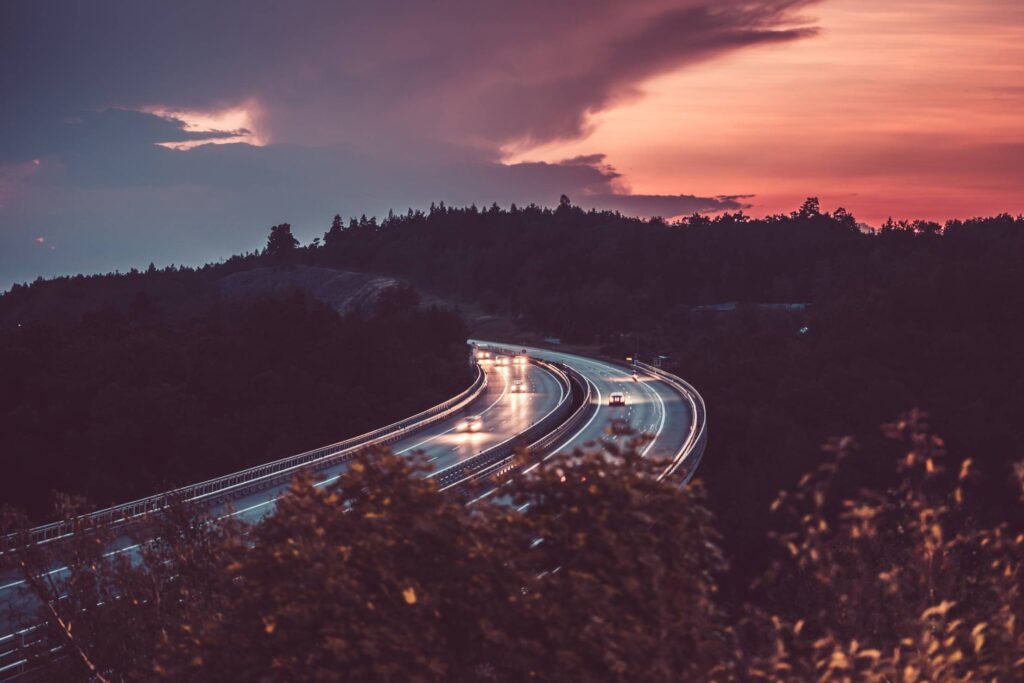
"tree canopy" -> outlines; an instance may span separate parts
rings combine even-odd
[[[199,298],[187,305],[190,317],[181,319],[157,306],[134,306],[127,315],[110,308],[85,315],[78,323],[31,323],[0,332],[0,372],[6,389],[0,393],[0,430],[5,435],[0,464],[20,474],[0,480],[0,500],[29,510],[38,520],[49,508],[52,489],[88,496],[97,505],[119,503],[314,448],[394,422],[443,401],[469,385],[464,324],[453,311],[418,307],[417,294],[407,288],[382,293],[376,310],[342,315],[300,294],[249,299]]]
[[[279,263],[286,263],[290,261],[292,256],[299,245],[298,240],[291,234],[291,225],[287,223],[283,223],[272,227],[269,235],[265,252],[270,258]]]
[[[920,413],[911,413],[883,430],[892,444],[893,487],[858,489],[847,473],[863,460],[849,437],[830,442],[827,460],[780,496],[773,506],[777,563],[760,578],[755,599],[733,604],[717,583],[726,565],[700,483],[684,488],[657,479],[659,465],[639,456],[640,439],[605,441],[602,447],[554,457],[503,488],[507,495],[466,505],[457,497],[440,493],[422,460],[365,450],[336,482],[318,487],[310,477],[298,477],[272,514],[254,527],[208,518],[179,504],[134,531],[144,542],[138,562],[104,553],[104,528],[76,534],[70,543],[30,548],[15,559],[43,602],[39,615],[67,657],[40,646],[37,662],[65,680],[220,680],[767,681],[845,680],[902,681],[1016,680],[1024,673],[1024,636],[1016,623],[1023,609],[1024,530],[1019,513],[993,526],[975,516],[976,469],[972,461],[951,459]],[[70,576],[56,585],[42,579],[55,561],[71,568]]]

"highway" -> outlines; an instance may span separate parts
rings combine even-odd
[[[410,435],[389,445],[393,452],[400,454],[422,452],[427,461],[438,471],[474,455],[521,432],[553,409],[562,398],[564,391],[561,385],[548,370],[533,364],[514,364],[500,365],[493,360],[479,362],[487,377],[487,386],[479,398],[463,412]],[[37,621],[32,608],[34,601],[25,591],[25,584],[14,572],[0,572],[0,655],[6,650],[2,641],[2,634],[10,634],[23,626]],[[233,515],[247,522],[255,522],[271,512],[278,496],[288,488],[283,484],[239,498],[212,508],[214,515]],[[473,433],[459,432],[459,423],[469,414],[480,415],[481,430]],[[135,542],[126,536],[118,539],[108,552],[115,554],[136,551]],[[348,466],[342,463],[323,471],[324,479],[317,484],[326,485],[335,480]],[[513,381],[522,380],[523,392],[513,391]],[[61,567],[53,570],[55,580],[65,572]],[[3,667],[10,663],[0,660],[0,678],[4,678]]]
[[[672,386],[679,378],[654,376],[661,371],[640,372],[636,381],[627,366],[561,351],[526,347],[529,357],[568,367],[591,384],[593,410],[577,423],[567,424],[563,441],[546,450],[545,457],[588,446],[601,439],[625,438],[606,433],[609,422],[618,419],[652,438],[641,454],[670,461],[684,453],[696,452],[695,466],[704,447],[703,401],[697,396],[701,424],[696,426],[692,388]],[[398,455],[420,452],[436,471],[443,470],[475,456],[514,437],[553,411],[565,395],[563,384],[547,368],[531,363],[518,363],[505,357],[478,360],[488,380],[482,392],[467,408],[402,437],[394,425],[380,431],[393,436],[389,448]],[[0,635],[0,654],[0,680],[18,671],[18,629],[37,622],[33,599],[16,573],[0,572]],[[247,522],[255,522],[273,511],[277,497],[287,489],[287,484],[280,484],[217,504],[211,510],[214,515],[234,515]],[[337,479],[348,465],[338,462],[320,472],[319,487]],[[108,552],[136,554],[137,545],[126,536],[117,540]],[[523,351],[523,346],[470,340],[480,347],[512,353]],[[479,431],[467,432],[459,428],[468,415],[479,415]],[[608,405],[613,392],[621,392],[626,400],[622,406]],[[57,581],[66,570],[58,566],[50,572]],[[483,497],[493,495],[499,489],[491,489]],[[328,447],[316,451],[339,452]]]
[[[631,373],[626,367],[565,352],[478,340],[472,340],[478,345],[511,352],[526,350],[531,357],[567,365],[588,379],[593,385],[596,410],[586,423],[561,445],[555,447],[553,453],[570,451],[602,438],[614,440],[620,438],[605,433],[609,423],[615,419],[626,420],[634,430],[653,436],[653,440],[644,447],[643,455],[666,460],[674,457],[685,444],[693,426],[693,416],[690,406],[679,393],[666,383],[643,372],[639,373],[638,381],[634,382]],[[624,393],[625,406],[615,407],[609,405],[609,397],[614,392]]]

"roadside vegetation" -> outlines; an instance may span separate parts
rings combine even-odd
[[[431,284],[438,292],[478,303],[521,324],[524,341],[553,337],[619,358],[669,356],[665,366],[696,385],[709,404],[709,449],[701,467],[709,491],[708,504],[720,520],[732,568],[724,590],[743,592],[766,567],[767,509],[778,492],[820,462],[819,444],[833,434],[862,434],[867,452],[881,452],[875,426],[917,406],[929,412],[953,450],[969,455],[985,472],[981,513],[992,524],[1004,518],[1016,495],[1010,486],[1012,462],[1024,448],[1024,217],[998,216],[961,221],[890,221],[869,235],[845,209],[826,210],[813,197],[791,213],[755,219],[739,212],[710,217],[697,215],[675,222],[638,220],[609,212],[584,211],[565,200],[556,209],[434,206],[427,212],[368,219],[335,220],[322,242],[299,249],[295,257],[307,263],[364,269]],[[885,463],[867,457],[860,468],[880,486],[892,483]]]
[[[207,519],[198,511],[178,505],[134,531],[140,539],[157,537],[134,566],[125,556],[103,556],[108,529],[81,529],[69,544],[10,555],[46,606],[38,612],[60,654],[42,646],[34,655],[47,674],[62,680],[314,681],[319,680],[470,681],[902,681],[1019,680],[1024,674],[1022,497],[1007,522],[989,526],[976,516],[979,471],[971,460],[950,457],[922,414],[914,412],[883,428],[887,449],[870,455],[885,462],[891,486],[859,488],[850,476],[867,456],[848,438],[830,441],[822,463],[780,495],[771,507],[772,567],[758,579],[753,598],[737,603],[719,589],[727,565],[700,480],[685,489],[656,480],[657,464],[638,456],[639,439],[558,457],[510,483],[506,503],[484,500],[468,507],[424,477],[424,463],[382,451],[366,451],[331,485],[316,488],[309,478],[297,478],[272,515],[254,527]],[[55,561],[72,568],[68,581],[50,584],[45,572]]]
[[[891,221],[870,235],[844,210],[824,211],[813,198],[790,214],[754,220],[740,213],[669,222],[581,210],[566,200],[557,209],[438,206],[382,220],[335,218],[322,239],[299,246],[286,225],[275,226],[267,249],[195,270],[180,268],[33,283],[0,297],[0,375],[16,390],[0,394],[4,460],[25,468],[25,477],[3,480],[0,495],[41,518],[40,491],[56,488],[111,502],[136,494],[111,488],[132,463],[146,462],[141,493],[322,444],[411,413],[464,387],[466,329],[455,313],[416,307],[410,289],[396,289],[373,310],[341,317],[304,297],[226,301],[210,295],[216,279],[255,268],[344,268],[393,276],[516,321],[523,341],[552,337],[614,357],[656,357],[697,387],[708,403],[710,439],[696,485],[683,491],[654,485],[634,448],[560,458],[508,487],[521,511],[484,501],[467,509],[420,477],[422,463],[369,453],[334,486],[318,488],[300,479],[274,515],[254,529],[202,520],[202,512],[181,507],[156,520],[162,539],[135,568],[99,554],[105,529],[86,534],[96,545],[59,549],[76,572],[69,597],[39,616],[66,646],[58,675],[133,680],[229,679],[478,680],[940,681],[1024,679],[1022,548],[1024,544],[1024,219],[1006,215],[945,223]],[[23,569],[32,577],[55,558],[29,556]],[[48,313],[19,328],[13,318],[40,310]],[[58,453],[61,467],[45,466],[40,453]],[[157,426],[167,443],[142,437]],[[64,499],[63,514],[85,509]],[[152,358],[171,372],[153,375]],[[29,523],[8,513],[10,528]],[[85,474],[106,466],[106,480]]]
[[[300,294],[246,299],[205,298],[168,302],[169,313],[141,290],[136,304],[125,312],[110,307],[57,323],[34,322],[0,331],[0,434],[0,466],[15,476],[0,477],[0,500],[26,510],[37,520],[45,520],[54,490],[85,497],[100,506],[126,501],[231,472],[354,436],[416,413],[461,391],[470,383],[465,326],[456,312],[419,306],[415,291],[405,287],[383,291],[373,310],[342,315]],[[155,273],[151,279],[178,278],[179,273]]]

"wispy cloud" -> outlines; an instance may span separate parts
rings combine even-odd
[[[376,213],[443,200],[553,203],[563,191],[582,204],[646,214],[672,214],[732,207],[735,201],[683,194],[685,187],[627,198],[629,185],[593,149],[571,162],[506,162],[508,149],[585,136],[595,113],[635,97],[647,79],[749,47],[796,41],[814,34],[799,13],[810,3],[791,0],[583,0],[482,3],[474,0],[351,2],[301,0],[287,5],[230,0],[217,3],[95,0],[87,5],[8,0],[0,26],[0,68],[5,102],[0,107],[0,167],[8,169],[42,158],[45,173],[7,176],[8,200],[0,213],[0,272],[3,280],[72,269],[115,267],[153,259],[197,261],[258,243],[264,224],[289,219],[310,236],[334,210]],[[45,261],[13,246],[36,234],[56,235],[69,247]]]

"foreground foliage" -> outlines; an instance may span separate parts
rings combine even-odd
[[[916,411],[883,430],[905,450],[895,464],[893,483],[882,490],[849,491],[848,481],[859,460],[851,439],[837,440],[829,445],[830,459],[802,479],[796,491],[779,495],[772,508],[789,519],[788,529],[774,535],[787,554],[760,582],[768,596],[746,625],[768,653],[752,657],[753,666],[765,679],[796,681],[810,680],[923,681],[1018,680],[1024,677],[1024,527],[1020,502],[1006,511],[1004,522],[984,527],[972,513],[979,474],[970,458],[951,462],[941,439],[929,430],[926,418]],[[1017,485],[1024,495],[1023,479]]]
[[[892,486],[858,489],[850,472],[862,459],[850,438],[829,443],[827,460],[773,504],[777,560],[751,593],[757,598],[738,608],[720,596],[716,578],[726,569],[700,484],[683,489],[655,481],[656,465],[636,455],[642,441],[620,432],[593,451],[556,457],[471,506],[438,492],[423,463],[382,452],[366,452],[333,484],[298,478],[272,515],[254,527],[205,518],[179,505],[134,532],[144,543],[137,561],[108,553],[109,529],[83,530],[68,544],[19,554],[20,569],[42,604],[38,616],[63,648],[60,659],[43,647],[36,655],[55,675],[113,680],[274,680],[516,681],[837,680],[912,681],[1016,680],[1024,676],[1024,601],[1021,591],[1024,533],[1019,506],[993,527],[972,516],[978,473],[970,460],[952,461],[922,415],[915,412],[884,430],[903,452],[893,464]],[[46,571],[58,562],[71,568],[66,578],[53,579]]]

